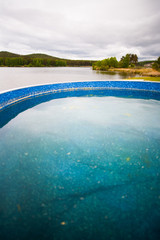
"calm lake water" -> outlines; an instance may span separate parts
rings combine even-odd
[[[130,76],[123,73],[103,72],[101,72],[93,71],[91,67],[62,67],[60,68],[0,68],[0,92],[2,92],[11,89],[24,87],[32,85],[48,84],[63,82],[77,82],[82,81],[113,80],[117,80],[124,79],[129,77]]]

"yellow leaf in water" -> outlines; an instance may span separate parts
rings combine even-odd
[[[76,108],[74,107],[76,106],[70,106],[69,109],[71,109],[71,110]]]
[[[21,212],[21,207],[18,203],[17,206],[18,212]]]
[[[127,156],[126,161],[130,161],[130,157],[128,157]]]
[[[129,113],[124,114],[129,117],[132,115]]]

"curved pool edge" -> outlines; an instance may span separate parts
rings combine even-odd
[[[53,94],[60,93],[62,94],[68,92],[74,92],[79,90],[83,91],[94,90],[132,90],[139,91],[152,92],[156,92],[159,96],[160,94],[160,82],[140,81],[89,81],[85,82],[74,82],[60,83],[50,84],[31,86],[23,88],[16,89],[0,93],[0,111],[9,106],[21,101],[34,97],[40,96],[48,94]]]

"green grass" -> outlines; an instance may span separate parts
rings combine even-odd
[[[141,79],[148,81],[159,81],[160,83],[160,77],[145,77],[141,76],[143,77],[137,77],[129,78],[129,80],[136,79],[136,80]]]

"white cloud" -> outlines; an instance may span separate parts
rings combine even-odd
[[[71,0],[31,0],[0,0],[0,50],[6,50],[23,54],[35,52],[41,52],[65,58],[90,59],[101,59],[105,57],[115,56],[119,58],[128,52],[132,52],[136,53],[143,58],[157,58],[160,54],[160,39],[159,28],[160,16],[159,14],[160,0],[136,0],[132,1],[124,0],[83,0],[79,1]]]

